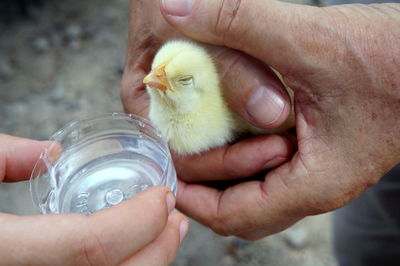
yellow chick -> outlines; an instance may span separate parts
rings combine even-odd
[[[203,47],[190,42],[177,40],[168,42],[160,48],[153,61],[151,71],[144,79],[150,99],[149,117],[153,124],[158,128],[173,150],[181,155],[199,153],[231,142],[239,135],[254,128],[237,115],[230,111],[222,95],[217,69],[212,59]]]

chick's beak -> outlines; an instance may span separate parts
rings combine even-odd
[[[161,90],[162,91],[166,91],[168,88],[168,83],[165,71],[165,65],[163,65],[153,69],[148,75],[144,78],[143,83],[147,85],[152,88]]]

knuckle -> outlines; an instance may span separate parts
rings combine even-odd
[[[225,67],[226,68],[223,74],[222,78],[232,79],[236,77],[231,75],[234,75],[239,72],[243,72],[243,66],[246,65],[246,62],[243,54],[237,51],[229,50],[228,49],[225,53],[227,54],[227,58],[226,62]]]
[[[222,0],[217,16],[214,29],[216,34],[223,36],[223,39],[226,39],[229,35],[230,32],[232,32],[232,26],[234,21],[237,16],[242,3],[242,0]]]
[[[210,228],[216,233],[222,236],[232,236],[233,234],[230,229],[229,223],[229,219],[228,219],[224,216],[217,216],[213,218],[210,223]]]

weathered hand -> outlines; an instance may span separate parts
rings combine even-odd
[[[203,184],[192,183],[207,180],[219,180],[228,177],[246,177],[262,170],[259,163],[273,147],[263,146],[246,139],[258,148],[257,152],[238,148],[243,142],[234,145],[222,155],[217,152],[186,158],[178,166],[182,177],[188,183],[180,182],[177,206],[184,212],[223,235],[235,235],[248,239],[256,239],[282,230],[305,216],[322,213],[343,206],[379,180],[383,174],[400,162],[400,48],[400,4],[367,5],[351,5],[323,8],[296,5],[276,1],[192,0],[162,0],[162,12],[169,23],[190,38],[214,45],[224,46],[241,51],[278,70],[283,75],[284,81],[295,91],[296,126],[298,150],[290,161],[268,173],[263,181],[243,182],[221,191]]]
[[[224,47],[208,46],[209,51],[213,56],[217,64],[225,95],[232,109],[255,125],[262,128],[275,128],[285,121],[290,111],[290,101],[284,86],[272,71],[263,63],[241,52]],[[126,111],[132,113],[146,117],[148,113],[149,98],[144,87],[143,79],[150,70],[150,66],[154,55],[163,43],[171,39],[182,39],[187,38],[168,24],[160,12],[159,0],[131,0],[130,17],[130,27],[125,69],[121,84],[121,97]]]
[[[74,214],[62,214],[29,216],[21,217],[8,214],[0,213],[0,228],[2,239],[0,246],[1,264],[7,265],[169,265],[175,257],[180,241],[186,233],[188,228],[184,216],[178,213],[171,213],[175,204],[174,195],[165,187],[154,187],[143,192],[132,199],[89,216]],[[0,181],[4,180],[10,182],[26,179],[43,148],[47,147],[49,143],[24,139],[0,134]]]
[[[275,128],[284,122],[290,112],[290,101],[284,86],[271,70],[263,63],[241,52],[224,47],[208,46],[209,51],[213,55],[218,67],[226,98],[231,108],[244,118],[260,128]],[[130,30],[125,69],[121,84],[121,97],[126,111],[132,113],[146,117],[148,113],[149,98],[143,83],[143,79],[150,70],[150,66],[154,55],[162,43],[168,40],[185,37],[166,22],[160,11],[158,0],[132,0],[130,14]],[[225,179],[247,177],[281,164],[292,154],[292,144],[282,136],[272,135],[252,138],[241,141],[234,145],[225,146],[202,155],[199,160],[196,156],[183,158],[175,156],[175,163],[180,178],[198,180]],[[200,173],[195,171],[201,169]]]

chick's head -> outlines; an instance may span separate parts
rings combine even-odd
[[[174,41],[166,44],[159,50],[154,59],[151,72],[145,77],[143,82],[147,85],[151,98],[166,104],[178,111],[184,112],[190,110],[208,96],[212,96],[213,92],[218,93],[218,75],[213,61],[204,49],[195,44],[183,41]]]

